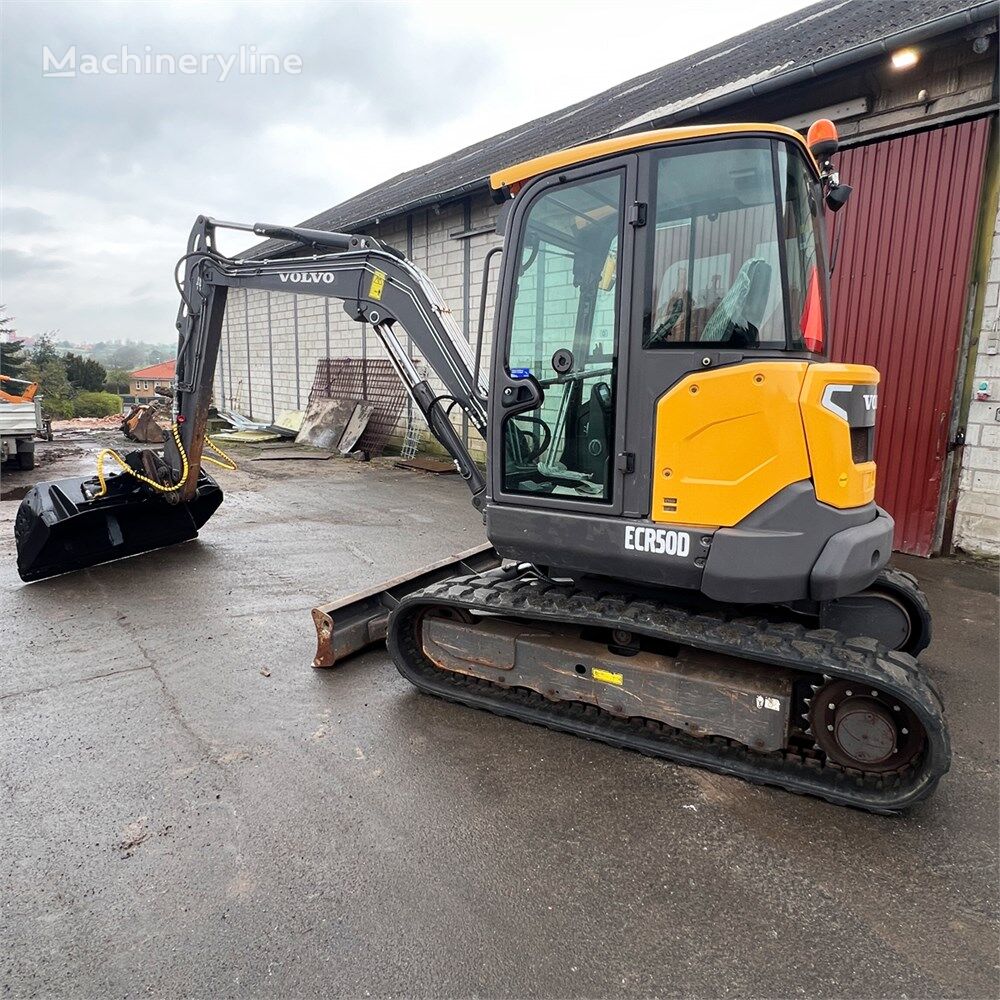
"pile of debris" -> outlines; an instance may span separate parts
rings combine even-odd
[[[225,410],[213,411],[209,421],[210,427],[214,427],[210,437],[249,444],[259,444],[296,438],[303,415],[301,411],[291,411],[280,414],[277,420],[273,423],[255,421],[234,410]]]
[[[255,422],[233,410],[219,411],[219,418],[232,426],[231,430],[220,430],[212,434],[213,438],[250,444],[260,444],[294,439],[295,444],[347,455],[354,450],[374,410],[372,403],[349,400],[319,399],[311,399],[306,411],[290,411],[280,414],[274,423]]]
[[[52,421],[52,431],[118,428],[122,420],[121,414],[112,414],[107,416],[93,417],[78,417]]]
[[[160,444],[164,439],[164,426],[158,421],[158,417],[165,418],[164,423],[169,423],[168,407],[154,400],[146,404],[133,404],[120,420],[120,428],[126,439],[139,443]]]

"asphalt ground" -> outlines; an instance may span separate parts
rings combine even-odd
[[[952,735],[954,762],[934,797],[901,818],[877,817],[606,747],[420,696],[378,648],[328,672],[314,670],[310,608],[481,542],[484,530],[458,479],[348,462],[252,462],[244,450],[239,473],[220,473],[227,500],[197,542],[25,587],[17,578],[12,530],[17,500],[0,502],[0,996],[997,997],[998,971],[998,663],[996,566],[967,560],[896,560],[921,578],[935,614],[935,640],[922,661],[943,692]],[[87,471],[102,438],[83,433],[41,447],[35,473],[3,472],[0,495],[36,480]]]

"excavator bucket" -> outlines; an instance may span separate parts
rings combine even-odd
[[[94,478],[70,478],[36,484],[22,500],[15,521],[15,535],[18,571],[23,581],[29,582],[119,559],[193,539],[222,502],[223,493],[214,480],[202,470],[193,500],[182,503],[172,503],[129,477],[121,475],[108,478],[109,494],[89,499],[88,493],[98,486]]]

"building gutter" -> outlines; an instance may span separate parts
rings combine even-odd
[[[998,0],[986,0],[964,10],[948,14],[816,60],[759,82],[742,87],[678,110],[635,127],[589,137],[581,140],[581,144],[611,135],[651,130],[683,122],[693,118],[715,114],[721,110],[754,98],[759,98],[927,39],[967,27],[997,16]],[[343,225],[345,231],[354,232],[376,224],[380,221],[410,212],[443,204],[489,188],[488,175],[476,180]],[[257,257],[280,246],[277,241],[268,241],[248,250],[244,256]]]

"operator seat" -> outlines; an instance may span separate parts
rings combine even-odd
[[[763,320],[769,296],[772,272],[770,264],[761,258],[750,258],[744,263],[731,286],[719,303],[706,325],[701,338],[702,341],[715,341],[729,347],[753,347],[757,346],[759,328]]]

